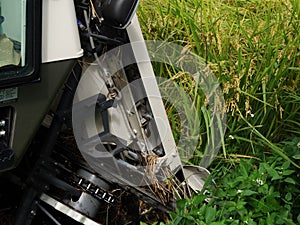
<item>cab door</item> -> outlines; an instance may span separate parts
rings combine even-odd
[[[0,172],[17,167],[28,149],[32,140],[39,128],[43,120],[48,113],[54,99],[59,97],[59,94],[67,77],[70,73],[77,59],[82,55],[77,27],[73,0],[0,0]],[[70,55],[69,50],[80,53]],[[77,44],[72,45],[72,41]],[[71,28],[74,32],[70,32]]]

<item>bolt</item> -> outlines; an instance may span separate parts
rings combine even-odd
[[[6,131],[2,130],[0,132],[0,137],[2,137],[6,135]]]
[[[30,214],[31,212],[31,215],[35,216],[36,215],[36,211],[35,210],[31,210]]]
[[[5,120],[1,120],[0,122],[0,126],[5,126],[6,123]]]
[[[92,183],[89,183],[86,189],[88,190],[90,188],[91,184]]]

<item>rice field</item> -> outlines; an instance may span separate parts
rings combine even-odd
[[[199,1],[191,0],[184,1],[176,0],[160,0],[156,1],[150,0],[142,0],[138,13],[144,35],[147,40],[161,40],[176,43],[181,45],[203,58],[218,79],[222,89],[226,103],[227,120],[227,130],[224,138],[226,146],[223,150],[223,157],[229,157],[233,154],[257,156],[266,151],[272,151],[283,156],[288,159],[288,154],[281,151],[280,146],[281,142],[289,140],[292,136],[300,137],[300,37],[299,33],[300,25],[300,3],[296,0],[235,0],[203,0]],[[187,93],[191,93],[191,97],[195,100],[200,97],[192,91],[191,80],[186,76],[178,76],[179,71],[169,69],[162,65],[154,65],[157,75],[170,78],[175,77],[179,84],[183,86]],[[200,108],[203,102],[199,100],[196,107]],[[206,133],[205,124],[201,124],[202,130]],[[174,132],[176,133],[176,124],[173,123]]]
[[[205,196],[202,192],[190,200],[181,200],[175,213],[170,213],[170,220],[162,224],[300,224],[300,174],[300,18],[300,1],[294,0],[141,0],[138,14],[145,39],[166,41],[178,44],[202,58],[218,80],[225,99],[225,109],[227,117],[226,131],[223,135],[222,146],[217,157],[209,168],[212,172],[212,178],[217,182],[217,190],[210,203],[205,203]],[[174,80],[190,97],[198,110],[200,133],[197,137],[198,143],[194,156],[188,163],[199,165],[204,154],[205,146],[210,138],[210,129],[209,116],[203,108],[205,100],[202,92],[197,90],[190,76],[175,68],[157,63],[153,63],[156,75]],[[166,101],[166,109],[175,139],[180,139],[180,124],[176,109]],[[194,120],[193,115],[186,114],[188,120]]]

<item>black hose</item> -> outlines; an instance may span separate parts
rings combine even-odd
[[[38,191],[31,187],[25,191],[25,195],[23,197],[21,204],[18,209],[16,214],[15,223],[13,224],[18,225],[30,225],[34,217],[36,212],[35,203],[35,199],[38,193]]]
[[[71,113],[71,111],[73,100],[76,90],[78,84],[81,76],[82,70],[82,69],[81,65],[77,62],[74,67],[65,85],[64,91],[58,106],[49,130],[47,138],[42,148],[42,157],[49,157],[53,148],[54,148],[57,138],[58,138],[61,127],[68,113]]]
[[[65,83],[65,87],[54,117],[48,132],[48,135],[41,149],[41,154],[35,165],[33,170],[29,176],[27,181],[28,189],[24,193],[22,200],[18,208],[15,219],[15,225],[27,225],[31,224],[37,204],[37,199],[40,195],[45,185],[41,181],[40,177],[36,177],[36,175],[40,176],[39,173],[39,169],[43,160],[47,159],[50,156],[60,132],[63,123],[67,114],[71,113],[71,109],[74,97],[76,90],[78,84],[82,73],[82,69],[81,65],[77,62],[74,66],[72,71],[68,78],[67,82]]]

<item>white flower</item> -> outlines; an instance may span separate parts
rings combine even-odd
[[[297,146],[300,150],[300,142],[299,143],[298,141]]]
[[[229,135],[229,138],[233,140],[234,138],[234,136],[233,135]]]
[[[246,114],[250,114],[250,115],[253,119],[254,115],[249,109]]]
[[[244,191],[242,190],[238,190],[237,193],[238,194],[242,193]]]
[[[261,187],[263,185],[263,181],[260,179],[256,179],[257,185],[258,183]]]

